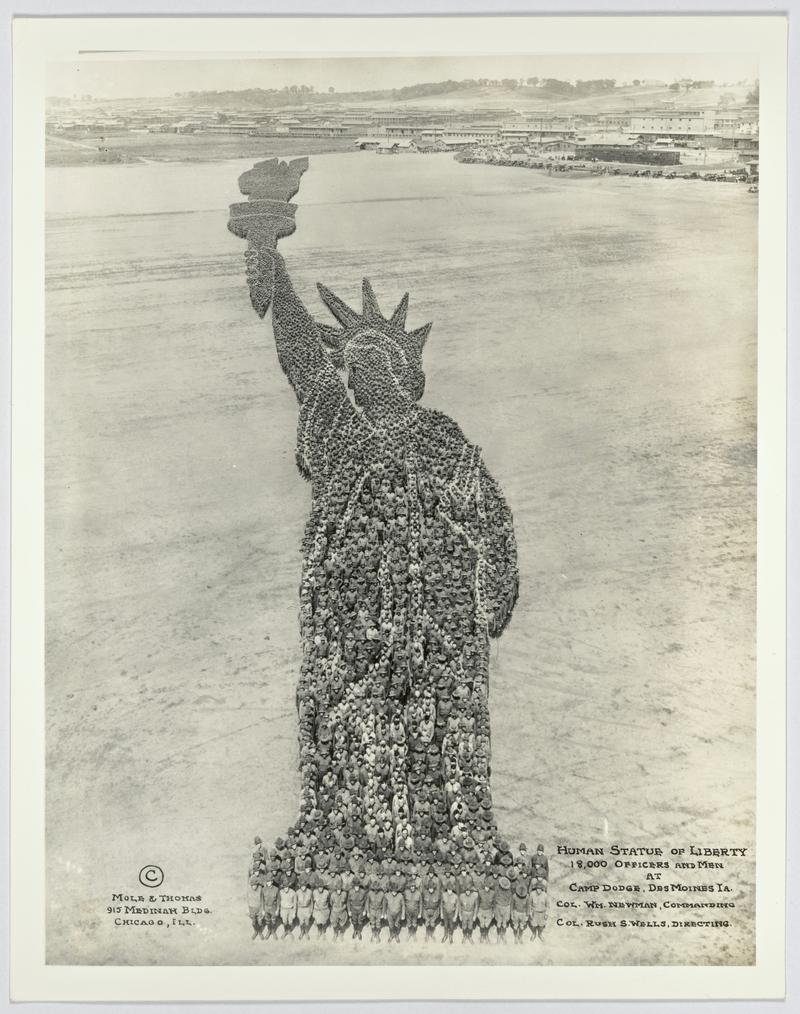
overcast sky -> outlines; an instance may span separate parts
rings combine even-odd
[[[217,91],[250,88],[274,88],[304,84],[313,86],[317,91],[356,91],[381,89],[449,79],[520,77],[553,77],[567,80],[601,78],[613,78],[620,82],[642,79],[672,80],[683,77],[727,83],[755,79],[758,75],[756,57],[736,54],[590,55],[544,55],[465,57],[262,59],[196,59],[196,54],[166,60],[149,58],[146,54],[131,54],[122,59],[106,54],[76,63],[51,63],[48,68],[48,96],[68,97],[88,94],[103,98],[162,97],[185,91]]]

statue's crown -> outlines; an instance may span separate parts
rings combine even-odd
[[[413,331],[406,331],[405,324],[409,301],[408,292],[404,295],[394,311],[388,318],[382,314],[370,281],[364,277],[362,285],[362,309],[360,313],[349,306],[324,285],[318,283],[317,287],[321,298],[341,327],[318,324],[321,339],[329,347],[335,366],[344,366],[345,354],[348,344],[366,332],[374,332],[396,349],[409,366],[420,367],[423,349],[431,328],[431,322]]]

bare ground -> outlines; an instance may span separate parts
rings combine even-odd
[[[241,135],[181,134],[137,134],[126,133],[104,137],[89,135],[75,139],[48,135],[46,141],[46,166],[72,166],[144,161],[176,161],[190,163],[249,157],[260,158],[276,155],[291,157],[353,150],[355,137],[334,139],[314,138],[264,137]]]

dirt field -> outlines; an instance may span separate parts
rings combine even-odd
[[[755,621],[755,198],[743,188],[621,178],[564,178],[430,158],[351,155],[317,156],[303,180],[297,233],[282,246],[299,288],[321,320],[316,280],[353,300],[366,273],[386,308],[411,290],[410,326],[435,321],[426,350],[426,404],[447,411],[480,446],[514,512],[523,582],[516,614],[492,657],[493,788],[498,819],[512,841],[577,846],[737,846],[751,851],[726,867],[737,907],[731,930],[559,929],[552,918],[543,944],[503,948],[251,943],[244,901],[245,869],[254,832],[270,840],[295,819],[297,798],[294,686],[298,668],[297,595],[300,539],[310,493],[293,466],[296,405],[275,360],[269,327],[258,321],[248,302],[241,245],[225,228],[241,164],[116,166],[48,170],[47,414],[48,956],[55,963],[507,962],[552,964],[747,963],[753,960]],[[139,893],[138,870],[150,862],[163,867],[165,893],[201,895],[212,912],[190,928],[114,927],[111,892]],[[569,860],[552,858],[552,904],[571,897]]]
[[[256,158],[277,155],[288,157],[325,153],[352,151],[354,138],[333,139],[313,138],[254,137],[238,135],[176,134],[125,134],[104,137],[88,135],[77,139],[68,139],[48,135],[46,143],[46,166],[65,166],[144,161],[177,161],[189,163],[248,157]]]

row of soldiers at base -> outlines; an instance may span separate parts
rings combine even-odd
[[[478,869],[465,866],[445,868],[430,865],[424,874],[419,866],[389,861],[362,863],[351,869],[292,872],[271,871],[258,859],[261,841],[257,839],[248,885],[248,904],[254,938],[267,939],[283,927],[283,937],[292,936],[298,926],[300,939],[309,937],[313,926],[322,938],[331,927],[334,939],[340,939],[351,926],[353,939],[360,939],[368,926],[373,941],[379,942],[384,925],[388,927],[389,941],[399,942],[403,926],[412,940],[421,926],[425,926],[427,940],[433,940],[436,926],[443,926],[443,940],[452,943],[457,925],[465,942],[472,943],[474,930],[479,928],[481,941],[488,941],[491,927],[495,925],[498,942],[505,940],[509,926],[520,944],[528,927],[534,939],[541,939],[548,917],[547,883],[550,865],[540,844],[532,862],[521,845],[521,861]]]

